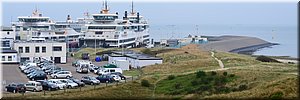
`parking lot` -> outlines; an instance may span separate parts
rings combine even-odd
[[[29,81],[29,80],[24,73],[23,74],[19,68],[19,64],[2,64],[3,70],[3,84],[2,82],[3,90],[4,91],[6,85],[10,84],[11,83],[25,83]],[[83,75],[84,76],[90,75],[91,76],[97,76],[97,75],[91,72],[87,73],[88,74],[80,73],[76,72],[76,67],[72,66],[71,63],[76,60],[70,58],[66,60],[69,61],[65,64],[55,64],[58,66],[66,70],[72,71],[71,72],[74,78],[81,79]],[[102,66],[108,63],[106,62],[108,61],[104,61],[100,62],[94,62],[92,63],[98,66]],[[50,76],[47,77],[50,78]]]

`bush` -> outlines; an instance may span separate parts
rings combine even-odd
[[[198,71],[196,74],[197,78],[199,78],[207,75],[206,74],[204,71]]]
[[[197,80],[193,80],[192,82],[191,80],[191,84],[194,86],[198,85],[198,81]]]
[[[142,80],[141,83],[142,86],[146,87],[150,87],[150,84],[148,80]]]
[[[180,89],[181,88],[181,84],[179,83],[177,83],[174,85],[175,89]]]
[[[270,98],[274,100],[275,98],[275,100],[278,99],[278,100],[281,99],[282,99],[283,93],[281,91],[277,91],[279,92],[276,92],[270,95]]]
[[[259,56],[255,59],[262,62],[274,62],[281,63],[275,59],[269,57],[263,56]]]
[[[229,77],[234,77],[236,75],[234,74],[230,74]]]
[[[168,80],[172,80],[176,78],[175,77],[174,75],[169,75],[168,78]]]
[[[227,76],[228,73],[227,72],[223,72],[223,75],[226,76]]]
[[[153,52],[149,49],[147,48],[140,51],[145,54],[153,55]]]
[[[217,74],[215,71],[212,71],[211,74],[213,76]]]
[[[238,89],[240,90],[238,91],[242,91],[247,89],[249,87],[246,85],[240,85]]]

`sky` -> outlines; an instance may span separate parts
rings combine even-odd
[[[137,11],[148,20],[151,25],[164,25],[201,24],[205,25],[209,24],[216,25],[240,25],[238,24],[247,25],[270,25],[297,26],[297,3],[293,2],[265,2],[261,3],[257,2],[244,3],[230,2],[225,3],[211,2],[144,2],[135,2],[134,7],[135,11]],[[42,12],[44,16],[47,16],[56,21],[65,21],[68,14],[74,19],[81,17],[83,17],[84,12],[94,13],[98,13],[102,7],[102,1],[98,2],[2,2],[2,25],[6,26],[10,26],[10,21],[16,21],[18,16],[29,16],[36,7]],[[120,18],[124,16],[124,10],[130,11],[131,7],[131,2],[108,2],[109,7],[111,13],[119,12]]]

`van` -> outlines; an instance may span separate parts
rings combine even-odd
[[[26,90],[29,90],[34,92],[38,91],[42,91],[43,89],[42,85],[41,84],[41,83],[34,81],[27,81],[29,82],[25,84]]]
[[[97,73],[99,75],[104,75],[109,74],[114,72],[118,72],[122,74],[122,69],[120,68],[101,68],[103,69],[99,69]]]

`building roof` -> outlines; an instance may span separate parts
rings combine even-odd
[[[0,52],[5,53],[17,53],[17,51],[16,50],[6,49],[2,49],[2,51]]]
[[[162,60],[162,58],[160,58],[154,57],[150,55],[144,54],[129,50],[124,50],[126,51],[121,52],[123,51],[112,51],[113,55],[112,53],[111,56],[116,57],[122,57],[122,56],[131,58],[141,60]]]

